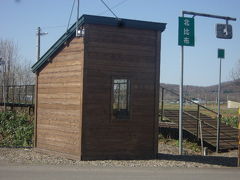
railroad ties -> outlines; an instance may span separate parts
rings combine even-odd
[[[217,122],[216,118],[210,116],[199,112],[199,116],[197,111],[184,111],[183,116],[183,130],[186,131],[197,138],[198,140],[200,137],[200,133],[198,119],[201,120],[202,124],[202,134],[203,140],[206,144],[215,148],[216,148]],[[238,139],[238,129],[229,126],[224,123],[221,122],[220,129],[220,140],[219,149],[223,151],[225,150],[236,149],[238,146],[237,137]],[[159,125],[160,128],[169,128],[169,129],[173,128],[178,129],[179,111],[177,110],[169,110],[165,109],[163,112],[163,117],[167,118],[170,122],[160,122]]]

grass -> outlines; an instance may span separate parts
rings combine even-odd
[[[1,135],[0,142],[0,146],[11,147],[27,147],[32,146],[33,126],[33,121],[32,123],[31,118],[28,114],[19,112],[13,112],[9,111],[7,112],[1,112],[0,115],[0,137]]]
[[[224,122],[228,125],[232,127],[238,128],[238,126],[239,120],[237,116],[229,116],[225,117],[222,117],[222,122]]]
[[[186,139],[183,140],[183,145],[184,149],[187,149],[193,151],[197,153],[200,153],[201,151],[201,147],[196,143],[190,141]],[[179,146],[179,141],[175,139],[167,138],[166,138],[162,135],[160,133],[159,138],[159,142],[163,142],[162,143],[177,147]]]

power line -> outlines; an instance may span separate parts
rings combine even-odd
[[[50,29],[63,28],[67,26],[65,25],[59,25],[55,26],[45,26],[41,28],[43,29]]]
[[[51,29],[64,28],[67,26],[65,25],[57,25],[55,26],[43,26],[42,29]],[[68,22],[67,30],[68,30],[71,19],[72,14],[73,12],[75,1],[76,0],[73,0],[73,4],[71,9],[70,16]],[[129,0],[124,0],[120,2],[109,8],[114,9],[120,6],[128,1]],[[106,13],[107,11],[108,13],[108,10],[104,10],[106,11],[103,11],[97,14],[98,15],[102,15]]]
[[[114,15],[116,19],[120,19],[118,17],[107,4],[102,0],[100,0],[105,6],[105,8],[106,6],[108,10]]]
[[[69,17],[67,26],[66,31],[68,31],[68,30],[70,23],[73,11],[75,5],[75,1],[77,0],[73,0],[73,3],[71,8],[70,15]],[[60,25],[56,26],[49,26],[41,27],[44,29],[51,29],[62,28],[66,27],[66,25]]]
[[[129,0],[124,0],[111,7],[111,9],[114,9],[120,6]],[[106,11],[103,11],[97,14],[98,15],[102,15],[106,13],[107,11],[108,13],[108,10],[104,10]]]
[[[73,0],[72,8],[71,9],[70,16],[68,22],[67,28],[66,31],[68,31],[69,25],[71,20],[72,14],[74,8],[75,2],[75,0]]]

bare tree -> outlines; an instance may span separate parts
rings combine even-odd
[[[239,59],[236,64],[232,71],[232,76],[231,74],[232,78],[237,86],[240,86],[240,59]]]
[[[13,78],[15,82],[13,83],[16,85],[33,85],[35,82],[35,77],[33,72],[32,74],[31,67],[31,63],[25,61],[25,63],[20,65],[18,65],[14,67],[14,71],[13,76],[16,76]]]
[[[5,62],[4,70],[2,66],[0,70],[4,71],[3,76],[0,77],[1,80],[1,84],[5,83],[6,86],[19,85],[25,85],[34,84],[34,75],[31,71],[30,64],[24,59],[20,56],[17,45],[12,41],[10,40],[4,40],[0,39],[0,55],[1,59]]]

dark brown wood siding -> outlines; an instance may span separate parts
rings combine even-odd
[[[50,62],[39,72],[38,78],[37,111],[37,142],[36,147],[40,149],[44,149],[76,156],[81,157],[81,137],[82,115],[82,98],[83,76],[83,61],[84,51],[83,38],[75,38],[62,48]]]
[[[159,77],[159,47],[160,39],[157,31],[130,29],[122,27],[112,27],[100,25],[87,25],[85,31],[85,55],[84,78],[83,125],[82,159],[132,159],[151,158],[155,157],[157,148],[156,137],[156,106],[158,95],[157,87],[159,78],[155,78],[157,74]],[[130,97],[130,120],[113,120],[111,117],[111,99],[112,77],[128,78],[131,82]]]

